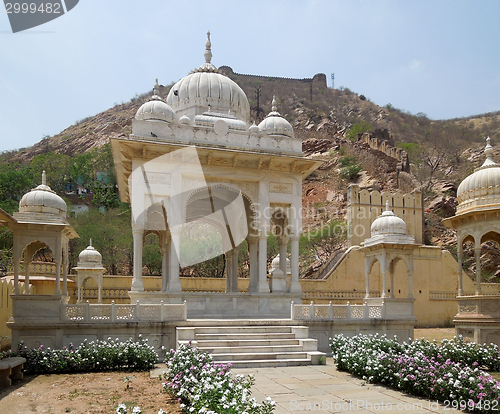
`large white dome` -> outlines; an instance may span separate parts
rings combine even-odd
[[[166,103],[179,115],[186,114],[191,118],[195,115],[199,115],[206,111],[226,113],[231,112],[238,118],[248,121],[250,117],[250,106],[247,98],[243,90],[232,80],[219,72],[215,66],[210,62],[212,57],[209,33],[206,45],[205,58],[206,62],[187,76],[178,81],[171,89],[166,99]],[[190,109],[194,109],[193,113],[186,113]]]
[[[490,138],[488,137],[486,146],[484,152],[487,158],[481,167],[477,168],[473,173],[462,181],[457,190],[457,200],[458,202],[457,213],[472,209],[475,207],[486,206],[492,204],[498,204],[498,198],[500,194],[500,165],[495,162],[492,158],[493,149],[490,143]]]
[[[53,191],[52,191],[50,187],[46,185],[46,174],[43,170],[42,177],[42,184],[25,194],[19,202],[19,213],[43,213],[54,214],[62,218],[66,218],[67,210],[67,206],[64,200]]]

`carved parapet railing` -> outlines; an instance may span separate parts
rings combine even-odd
[[[93,304],[87,303],[74,305],[63,304],[61,313],[63,322],[95,323],[110,322],[108,323],[125,322],[159,322],[187,320],[187,306],[185,301],[183,304],[167,304],[163,303],[155,304],[142,304],[138,302],[135,304],[116,304],[113,302],[110,304]]]
[[[312,302],[308,305],[294,304],[292,301],[291,306],[291,314],[292,320],[301,321],[307,321],[344,320],[360,320],[381,319],[385,318],[385,304],[383,303],[379,305],[366,303],[362,305],[351,305],[349,302],[345,305],[333,305],[331,302],[327,305],[317,305]]]
[[[456,315],[455,319],[468,318],[477,318],[493,320],[493,319],[500,320],[500,294],[494,295],[482,295],[460,296],[457,297],[458,303],[458,315]]]

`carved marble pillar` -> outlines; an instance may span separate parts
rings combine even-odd
[[[301,286],[299,280],[299,238],[298,234],[291,237],[291,279],[289,289],[289,293],[301,293],[302,291]],[[285,273],[286,276],[286,270]]]
[[[143,292],[144,290],[143,282],[142,277],[142,264],[143,242],[143,229],[137,228],[133,228],[132,232],[133,234],[133,249],[134,247],[133,256],[134,254],[133,263],[133,276],[131,288],[131,291],[138,292]]]
[[[481,253],[481,246],[476,244],[474,251],[475,252],[476,268],[476,289],[475,294],[480,296],[481,292],[481,263],[480,259]]]
[[[409,292],[407,297],[410,299],[412,299],[414,298],[413,291],[413,276],[414,270],[413,257],[413,253],[412,253],[409,258],[409,266],[408,270],[409,280]]]
[[[239,292],[238,283],[238,262],[240,246],[236,246],[232,251],[233,259],[232,267],[233,265],[232,279],[233,277],[232,286],[232,292],[236,292],[235,293]]]
[[[247,240],[248,244],[250,265],[249,266],[249,279],[250,279],[249,283],[248,292],[252,293],[256,292],[258,283],[258,238],[254,237],[249,237]]]
[[[26,295],[29,295],[30,274],[30,266],[32,255],[32,249],[30,245],[28,245],[25,249],[24,257],[25,277],[25,282],[24,291]]]
[[[60,280],[61,273],[62,253],[62,242],[60,238],[59,237],[56,241],[56,250],[54,256],[56,267],[56,275],[55,284],[54,295],[61,295]]]
[[[69,249],[67,241],[64,245],[63,250],[63,289],[62,293],[64,296],[68,296],[67,279],[68,281],[68,271],[69,261],[68,259]],[[101,287],[101,292],[102,290],[102,285]],[[102,292],[101,295],[102,297]]]
[[[367,257],[365,257],[365,291],[366,291],[365,295],[365,299],[369,299],[370,297],[370,286],[369,282],[370,266],[370,259]]]
[[[381,297],[383,298],[387,298],[387,269],[386,262],[387,260],[385,248],[382,252],[382,258],[381,256],[380,266],[382,277],[382,292]]]
[[[461,241],[458,247],[457,252],[458,272],[458,296],[463,296],[463,280],[462,276],[463,266],[463,247]]]
[[[267,280],[267,232],[264,237],[262,234],[259,239],[259,246],[258,259],[259,263],[258,270],[258,277],[257,292],[262,293],[269,293],[270,291],[269,286]]]
[[[233,257],[232,250],[229,251],[225,253],[226,269],[225,267],[226,273],[226,293],[232,292],[233,284]]]
[[[162,247],[161,251],[162,255],[162,283],[161,292],[167,292],[168,278],[169,263],[170,249],[171,244],[169,238],[165,232],[162,235]]]
[[[20,294],[19,283],[19,277],[20,257],[21,253],[20,251],[19,240],[15,233],[14,234],[13,259],[14,265],[14,294],[18,295]]]
[[[170,251],[169,268],[169,274],[167,288],[167,292],[181,292],[182,290],[180,281],[179,268],[179,258],[175,247],[180,245],[180,231],[176,229],[171,231]]]

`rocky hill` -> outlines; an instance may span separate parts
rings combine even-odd
[[[347,186],[353,182],[365,188],[392,191],[407,191],[419,186],[423,191],[426,209],[425,232],[427,244],[441,245],[455,251],[455,231],[442,227],[441,219],[454,214],[456,189],[459,183],[481,163],[485,136],[491,136],[493,144],[497,143],[497,160],[500,160],[500,112],[449,120],[430,120],[424,113],[413,115],[388,105],[379,107],[364,96],[345,89],[329,89],[319,83],[281,81],[277,78],[267,78],[236,74],[232,72],[227,74],[240,84],[249,98],[254,119],[259,120],[271,111],[272,94],[278,97],[278,110],[292,123],[296,135],[303,140],[303,149],[306,155],[328,161],[319,170],[304,182],[303,195],[305,211],[312,213],[304,215],[304,228],[315,228],[334,218],[345,219]],[[28,163],[37,155],[53,152],[68,155],[81,154],[108,143],[110,137],[127,136],[131,131],[131,121],[137,110],[152,91],[122,104],[80,121],[54,136],[46,138],[29,148],[0,155],[0,162]],[[408,169],[404,189],[398,179],[398,160],[384,152],[373,148],[361,139],[363,133],[379,142],[383,141],[392,147],[402,148],[408,155],[410,164]],[[496,271],[500,262],[497,246],[489,245],[484,247],[489,265],[485,268],[493,280],[500,280],[500,275]],[[166,97],[171,86],[160,86],[160,95]],[[325,260],[329,252],[319,251],[320,259]],[[473,262],[467,265],[473,271]]]

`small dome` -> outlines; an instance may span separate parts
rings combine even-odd
[[[185,125],[190,125],[191,121],[190,118],[185,115],[184,115],[179,119],[179,123]]]
[[[149,101],[143,104],[138,110],[135,116],[136,120],[158,120],[167,122],[171,122],[175,120],[175,113],[170,106],[163,101],[159,95],[159,90],[158,79],[156,79],[154,94]]]
[[[389,209],[389,203],[387,200],[386,205],[386,210],[378,218],[374,220],[371,226],[371,237],[378,235],[406,235],[406,223],[402,219],[397,216],[391,211]]]
[[[220,73],[217,69],[211,62],[212,55],[211,51],[210,32],[207,33],[208,39],[206,44],[205,59],[205,63],[188,75],[180,80],[171,88],[166,100],[167,104],[171,106],[176,112],[182,112],[195,107],[199,108],[195,114],[200,114],[204,112],[208,109],[212,112],[219,111],[223,113],[232,112],[239,118],[244,120],[248,120],[250,115],[250,106],[245,93],[234,81]]]
[[[278,254],[272,261],[271,266],[270,273],[279,268],[280,258],[280,254]],[[286,267],[287,273],[290,273],[291,271],[291,264],[290,259],[286,258]]]
[[[52,191],[50,187],[46,185],[46,174],[43,170],[42,177],[42,184],[25,194],[19,202],[19,213],[44,213],[53,214],[66,219],[67,206],[64,200],[53,191]]]
[[[249,131],[252,134],[259,134],[261,132],[259,127],[255,124],[255,122],[253,122],[253,124],[250,126]]]
[[[272,110],[264,120],[260,123],[258,127],[263,134],[268,135],[278,135],[290,137],[294,137],[293,129],[290,123],[277,112],[276,99],[277,98],[273,97],[272,106]]]
[[[79,268],[83,268],[102,267],[102,256],[92,245],[92,240],[90,240],[90,245],[84,250],[79,254],[78,265]]]
[[[500,193],[500,164],[497,164],[492,158],[493,148],[490,144],[490,138],[488,137],[486,146],[484,152],[487,158],[481,167],[477,168],[473,173],[462,181],[457,190],[457,200],[458,202],[457,213],[476,207],[492,204],[498,204],[497,199]],[[489,200],[494,197],[496,200]]]

